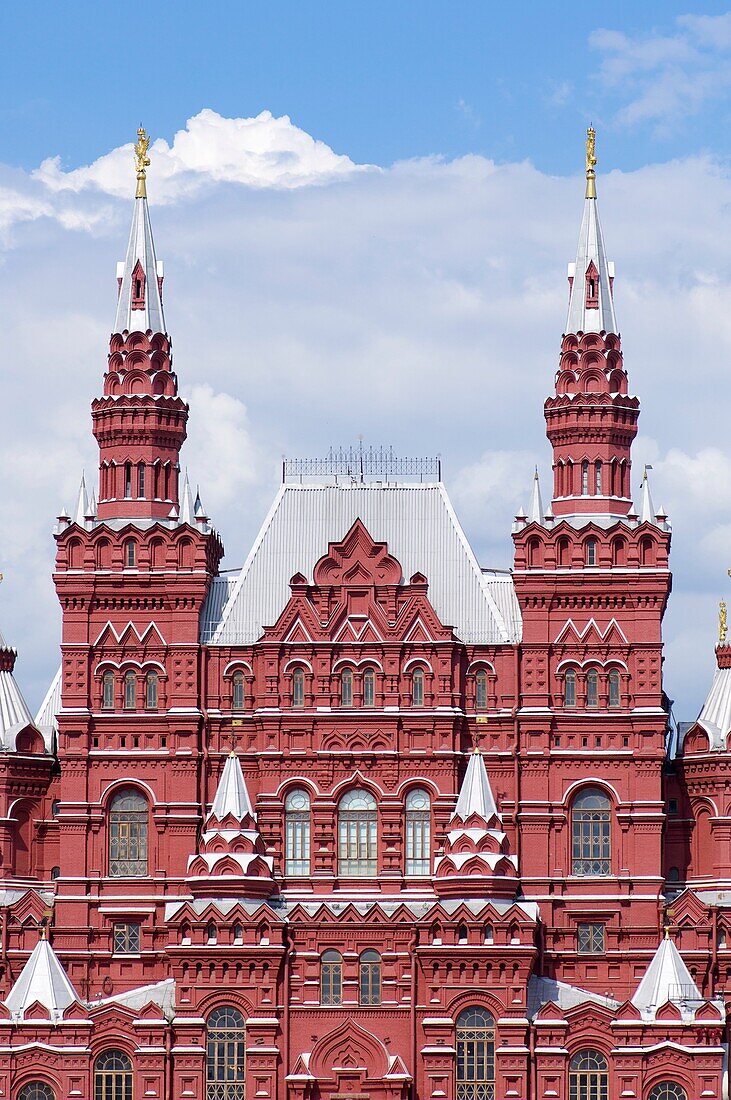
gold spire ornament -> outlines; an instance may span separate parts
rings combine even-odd
[[[586,198],[596,199],[597,195],[596,188],[596,173],[595,168],[597,161],[595,150],[596,133],[593,127],[587,128],[586,149]]]
[[[150,143],[150,139],[144,128],[140,126],[137,132],[137,142],[134,148],[134,152],[136,168],[136,177],[137,181],[136,198],[143,198],[147,197],[146,190],[146,169],[150,164],[150,159],[148,153]]]
[[[727,607],[726,602],[722,600],[719,604],[719,645],[725,645],[727,641]]]

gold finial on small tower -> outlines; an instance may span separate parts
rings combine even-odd
[[[718,621],[719,625],[719,636],[718,640],[720,645],[725,645],[727,641],[727,603],[722,599],[719,604],[719,617]]]
[[[596,173],[595,168],[597,161],[595,150],[596,133],[594,128],[590,126],[587,130],[586,147],[586,198],[591,198],[596,199],[597,195],[596,188]]]
[[[146,169],[150,164],[150,159],[148,154],[150,139],[144,128],[140,126],[137,132],[137,142],[134,148],[137,184],[136,193],[136,198],[141,198],[146,197]]]

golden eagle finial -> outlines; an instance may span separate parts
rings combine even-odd
[[[722,600],[719,604],[719,645],[725,645],[727,641],[727,607],[726,602]]]
[[[137,132],[137,142],[134,148],[137,184],[136,193],[136,198],[146,197],[146,169],[150,163],[150,159],[148,153],[150,143],[150,139],[144,128],[140,126]]]
[[[591,125],[587,130],[586,147],[586,198],[597,198],[596,189],[596,173],[595,168],[597,161],[595,151],[596,131]]]

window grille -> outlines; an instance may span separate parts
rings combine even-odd
[[[114,673],[110,671],[106,671],[103,675],[102,682],[102,705],[103,709],[114,709],[115,703],[115,692]]]
[[[464,1010],[457,1019],[456,1036],[457,1057],[456,1076],[456,1100],[495,1100],[495,1026],[493,1017],[483,1008],[475,1007]]]
[[[131,463],[126,463],[124,469],[124,497],[128,499],[132,497],[132,468]]]
[[[136,705],[136,674],[129,670],[124,677],[124,709],[135,709]]]
[[[43,1082],[37,1081],[28,1083],[21,1088],[17,1095],[17,1100],[56,1100],[56,1096],[51,1086]]]
[[[361,955],[359,967],[359,1001],[361,1005],[379,1005],[381,1001],[381,959],[379,953],[373,950],[367,950]]]
[[[340,1005],[342,1001],[342,958],[338,951],[329,950],[323,953],[321,964],[321,980],[320,997],[322,1005]]]
[[[588,707],[597,708],[599,701],[599,681],[597,669],[591,669],[587,671],[586,680],[587,695],[586,702]]]
[[[157,709],[158,705],[158,673],[155,671],[149,671],[146,677],[146,708],[152,710]]]
[[[611,808],[609,800],[601,791],[589,789],[581,793],[575,800],[572,810],[572,873],[577,876],[592,877],[609,875],[611,868]]]
[[[125,568],[136,568],[136,542],[132,539],[128,539],[124,545],[124,562]]]
[[[598,954],[600,955],[605,953],[605,925],[602,923],[588,922],[578,924],[578,952],[581,954]]]
[[[592,538],[586,541],[585,546],[585,564],[592,567],[597,565],[597,540]]]
[[[414,706],[419,707],[424,706],[424,671],[419,668],[415,668],[412,678],[412,702]]]
[[[138,466],[138,498],[145,498],[145,465],[141,462]]]
[[[430,874],[430,861],[431,855],[430,832],[431,819],[429,794],[421,789],[415,789],[408,792],[405,807],[405,821],[406,859],[405,872],[407,876],[425,876]]]
[[[363,705],[366,707],[373,707],[375,704],[375,674],[373,669],[366,669],[363,675]]]
[[[344,795],[339,804],[338,819],[339,853],[339,875],[347,877],[375,877],[377,872],[377,830],[376,801],[369,792],[361,790],[353,790]]]
[[[589,462],[585,459],[582,463],[581,472],[581,495],[588,495],[589,491]]]
[[[137,791],[123,791],[114,796],[110,806],[109,823],[109,874],[113,877],[131,877],[147,875],[148,808],[144,798]]]
[[[244,673],[241,671],[236,671],[233,676],[232,683],[232,688],[233,696],[232,703],[233,709],[239,711],[244,709],[245,703],[245,684]]]
[[[310,875],[310,798],[306,791],[298,789],[288,793],[285,803],[285,875],[290,876]]]
[[[476,675],[475,679],[476,709],[483,710],[487,708],[487,689],[488,685],[487,680],[487,673],[483,670],[479,670]]]
[[[94,1073],[94,1100],[132,1100],[132,1064],[128,1056],[119,1050],[109,1050],[100,1055],[95,1062]]]
[[[601,495],[602,491],[602,463],[598,459],[595,464],[595,491],[596,495]]]
[[[241,1013],[233,1006],[222,1006],[213,1010],[208,1017],[206,1031],[206,1100],[245,1100],[245,1021]]]
[[[294,707],[304,707],[304,671],[300,668],[296,668],[293,673],[292,679],[293,703]]]
[[[341,705],[344,707],[352,707],[353,703],[353,675],[352,670],[348,668],[344,668],[341,674]]]
[[[603,1055],[597,1051],[588,1049],[579,1052],[571,1059],[569,1073],[569,1100],[608,1100],[608,1073],[607,1062]]]
[[[572,669],[568,669],[565,675],[564,694],[564,704],[567,708],[576,706],[576,686],[577,682],[576,675],[576,671]]]
[[[115,923],[113,927],[113,954],[138,954],[140,950],[140,925],[136,923]]]
[[[613,669],[609,671],[608,681],[609,695],[608,702],[610,707],[615,708],[619,707],[621,702],[620,691],[621,683],[619,670]]]
[[[687,1094],[684,1088],[676,1082],[668,1081],[663,1081],[656,1084],[652,1089],[647,1100],[687,1100]]]

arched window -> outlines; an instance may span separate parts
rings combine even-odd
[[[145,683],[145,704],[147,709],[154,710],[158,708],[158,696],[159,676],[157,671],[151,670],[146,674]]]
[[[564,683],[564,706],[568,707],[572,707],[576,706],[576,693],[577,677],[575,669],[568,668],[565,674]]]
[[[326,950],[321,957],[320,990],[321,1005],[340,1005],[342,1001],[342,958],[339,952],[334,950]]]
[[[214,923],[210,922],[207,926],[206,931],[206,938],[208,944],[217,944],[217,929]]]
[[[487,672],[481,668],[476,674],[475,679],[475,701],[476,709],[483,710],[487,708],[488,685]]]
[[[538,566],[540,563],[540,554],[541,546],[539,538],[532,538],[528,541],[527,550],[527,563],[529,568]]]
[[[232,704],[233,710],[240,711],[244,709],[245,703],[245,679],[243,671],[239,670],[234,672],[232,679]]]
[[[621,681],[619,669],[611,669],[608,676],[608,703],[609,707],[618,708],[621,704]]]
[[[420,707],[424,705],[424,671],[420,668],[416,668],[413,673],[412,678],[412,702],[413,706]]]
[[[613,564],[616,566],[625,566],[627,561],[626,548],[626,540],[620,536],[613,540],[612,547]]]
[[[124,467],[124,497],[128,499],[132,497],[132,467],[131,463],[126,463]]]
[[[430,874],[430,859],[431,855],[430,832],[431,821],[430,800],[428,793],[422,789],[413,789],[408,792],[405,805],[405,835],[406,851],[405,872],[407,876],[426,876]]]
[[[560,568],[566,568],[569,564],[569,540],[565,537],[561,537],[557,543],[557,566]]]
[[[676,1082],[668,1081],[663,1081],[656,1084],[649,1093],[648,1100],[687,1100],[687,1094],[684,1088]]]
[[[608,1100],[609,1091],[607,1061],[601,1053],[594,1050],[588,1049],[577,1052],[571,1059],[569,1069],[569,1100]]]
[[[17,1100],[56,1100],[56,1096],[51,1086],[43,1082],[36,1081],[30,1082],[23,1086],[17,1094]]]
[[[109,875],[113,877],[131,877],[147,875],[148,862],[147,842],[148,836],[148,807],[144,798],[138,791],[126,789],[115,794],[110,803],[109,820]]]
[[[346,877],[375,877],[377,873],[377,830],[376,801],[369,792],[362,790],[348,791],[341,799],[338,810],[339,875]]]
[[[127,1055],[121,1051],[115,1050],[107,1050],[96,1059],[94,1066],[94,1100],[132,1100],[132,1085],[133,1077],[131,1061]]]
[[[310,871],[310,797],[306,790],[296,789],[287,794],[285,804],[285,875],[290,876],[308,875]]]
[[[588,707],[597,708],[599,701],[599,693],[598,695],[599,682],[598,671],[595,669],[589,669],[586,675],[586,702]]]
[[[595,461],[595,495],[602,495],[602,464],[600,460]]]
[[[600,790],[590,788],[581,792],[574,801],[572,809],[572,875],[590,877],[604,876],[611,873],[611,805],[607,796]]]
[[[206,1029],[206,1100],[245,1100],[245,1021],[240,1011],[232,1006],[221,1006],[214,1009],[207,1018]]]
[[[581,467],[581,495],[588,495],[589,491],[589,464],[588,460],[583,460]]]
[[[138,463],[138,498],[145,498],[145,467],[144,463]]]
[[[102,705],[103,709],[108,709],[113,710],[115,706],[115,683],[114,674],[110,669],[104,672],[102,679]]]
[[[457,1059],[456,1066],[456,1100],[494,1100],[495,1068],[495,1025],[493,1017],[482,1007],[472,1007],[463,1011],[457,1019],[456,1034]]]
[[[136,544],[135,539],[127,539],[124,544],[124,568],[135,568],[137,559]]]
[[[671,883],[676,883],[680,881],[680,872],[678,866],[673,866],[669,868],[667,875],[667,881]]]
[[[292,675],[292,702],[294,707],[304,707],[304,670],[301,668],[295,668]]]
[[[366,950],[361,954],[359,962],[359,1004],[364,1005],[379,1005],[381,1001],[381,958],[376,950]]]
[[[585,542],[585,562],[586,566],[596,566],[597,562],[597,539],[591,538]]]
[[[353,673],[351,668],[343,668],[341,675],[341,705],[344,707],[352,707],[353,703]]]
[[[371,668],[367,668],[363,674],[363,705],[366,707],[373,707],[375,704],[375,671]]]
[[[135,672],[130,670],[124,674],[124,709],[133,710],[136,708],[136,694],[137,680]]]
[[[641,540],[641,566],[649,566],[653,564],[653,542],[651,538],[646,537]]]

